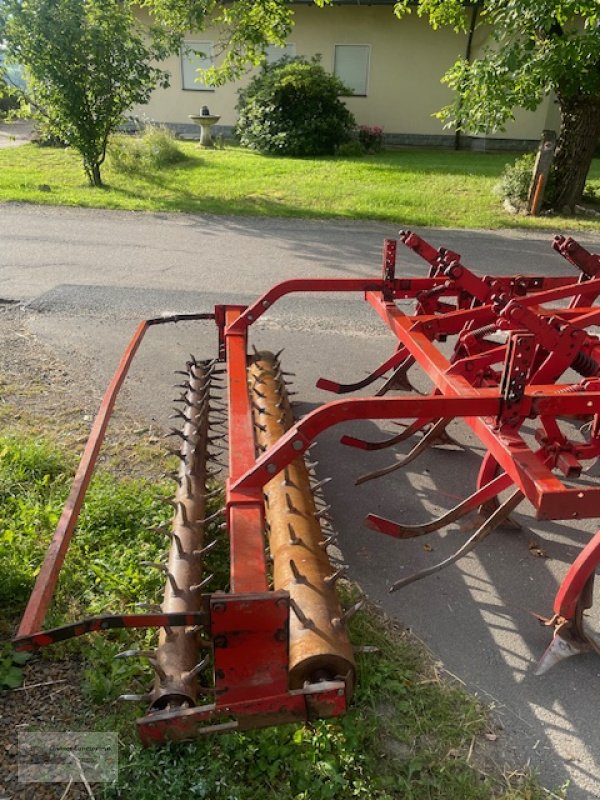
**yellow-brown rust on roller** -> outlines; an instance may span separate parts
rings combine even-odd
[[[265,485],[265,508],[269,534],[269,546],[273,564],[274,589],[287,591],[291,597],[289,671],[290,688],[301,688],[305,681],[313,682],[343,675],[350,695],[354,684],[355,672],[353,649],[348,637],[335,587],[334,571],[327,554],[307,468],[301,456]],[[248,372],[258,447],[269,447],[287,431],[294,421],[278,360],[272,353],[260,352],[252,357]]]

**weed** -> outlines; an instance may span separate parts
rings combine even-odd
[[[0,646],[0,689],[13,689],[19,687],[23,681],[23,667],[31,657],[30,653],[24,652],[15,652],[10,645],[3,642]]]

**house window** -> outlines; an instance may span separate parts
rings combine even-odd
[[[267,47],[265,52],[266,56],[266,63],[270,65],[275,63],[285,57],[293,58],[296,54],[295,43],[287,43],[283,48],[275,45],[270,45]]]
[[[354,96],[366,96],[367,92],[370,56],[370,45],[335,45],[334,74],[351,90],[350,94]]]
[[[212,42],[186,42],[182,48],[181,54],[182,88],[185,90],[204,91],[214,91],[214,88],[198,80],[197,69],[206,69],[213,66],[212,49]]]

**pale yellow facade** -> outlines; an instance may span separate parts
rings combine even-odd
[[[321,8],[311,4],[294,6],[295,24],[288,41],[295,55],[309,57],[320,54],[322,66],[334,72],[336,55],[358,52],[365,61],[365,95],[343,98],[360,125],[381,126],[387,136],[400,142],[423,144],[450,142],[454,132],[444,128],[434,113],[451,100],[451,91],[439,81],[445,72],[465,52],[467,37],[450,29],[432,30],[426,21],[412,14],[402,20],[395,18],[392,5],[335,5]],[[235,124],[237,93],[243,81],[212,89],[202,89],[200,84],[194,84],[194,88],[183,88],[183,65],[181,57],[172,57],[163,65],[172,75],[169,89],[156,89],[148,105],[134,111],[155,121],[175,125],[184,132],[190,123],[189,115],[198,114],[202,106],[208,106],[211,113],[221,115],[220,125],[229,128]],[[538,141],[544,128],[557,126],[558,116],[555,105],[547,98],[535,112],[517,112],[505,131],[494,135],[495,139]],[[207,30],[187,37],[190,43],[216,44],[219,37],[215,31]],[[475,31],[472,54],[475,58],[485,41],[485,32]],[[359,46],[355,50],[343,49],[349,45]]]

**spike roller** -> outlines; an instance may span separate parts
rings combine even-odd
[[[289,594],[292,611],[290,618],[289,684],[291,688],[301,688],[304,683],[344,676],[349,692],[354,682],[354,663],[353,652],[342,618],[342,613],[335,587],[335,574],[323,545],[324,539],[307,468],[302,458],[297,458],[264,486],[267,528],[269,532],[269,548],[273,564],[273,581],[275,590],[283,590]],[[293,420],[286,389],[279,365],[272,353],[257,353],[251,361],[249,369],[249,382],[258,446],[268,450],[291,427]]]
[[[527,499],[538,519],[596,519],[600,514],[600,488],[590,475],[578,482],[581,472],[600,457],[600,258],[569,238],[557,235],[552,246],[570,265],[564,275],[480,275],[465,266],[456,252],[433,247],[413,232],[400,232],[399,241],[428,263],[425,275],[396,274],[397,240],[385,240],[380,276],[289,280],[274,286],[249,306],[217,305],[212,313],[165,315],[139,324],[104,396],[69,496],[13,642],[18,649],[29,650],[92,632],[117,628],[158,629],[157,649],[130,649],[119,655],[145,658],[157,672],[149,695],[127,695],[127,699],[150,704],[137,729],[146,745],[214,733],[336,716],[346,710],[357,677],[347,623],[362,603],[343,611],[335,587],[346,568],[330,565],[328,545],[345,545],[329,527],[329,508],[316,500],[326,480],[315,484],[304,456],[325,429],[348,422],[389,420],[402,427],[396,435],[373,442],[344,433],[340,444],[368,452],[400,447],[395,463],[356,478],[369,489],[373,479],[392,480],[430,448],[455,444],[445,429],[460,422],[471,430],[484,453],[475,486],[466,497],[435,519],[420,524],[367,514],[368,538],[385,535],[401,541],[436,533],[470,514],[478,515],[475,531],[447,558],[389,584],[394,592],[456,563],[500,527],[519,524],[510,515]],[[164,532],[171,538],[168,562],[154,564],[167,578],[161,607],[150,605],[147,613],[106,614],[44,631],[43,625],[120,387],[144,335],[151,327],[193,320],[213,320],[218,331],[217,361],[190,361],[183,372],[175,419],[182,424],[168,434],[178,440],[173,522]],[[316,387],[345,397],[324,403],[295,421],[278,355],[252,348],[250,336],[258,319],[281,298],[296,292],[362,295],[390,332],[393,344],[383,360],[351,383],[322,376]],[[593,578],[600,562],[600,532],[586,541],[564,577],[549,615],[537,617],[554,635],[537,669],[540,674],[568,656],[600,649]],[[227,424],[229,442],[223,523],[229,546],[229,589],[221,592],[204,573],[204,561],[216,542],[205,542],[205,528],[222,513],[207,510],[207,481],[219,472],[214,426]],[[428,395],[417,391],[411,378],[418,369],[434,384]],[[212,391],[224,371],[226,384],[223,404]],[[356,397],[381,379],[380,387]]]
[[[167,578],[161,609],[163,613],[201,613],[204,606],[202,594],[203,583],[202,578],[207,479],[209,397],[211,385],[210,362],[198,362],[194,360],[187,363],[184,403],[178,414],[183,420],[183,428],[174,432],[181,441],[178,472],[176,476],[177,488],[173,504],[174,514],[169,535],[171,542],[167,566]],[[195,705],[198,693],[198,666],[202,664],[198,644],[200,630],[197,625],[191,628],[166,626],[161,628],[155,658],[157,676],[151,696],[151,708],[161,709],[177,706],[187,707]]]

